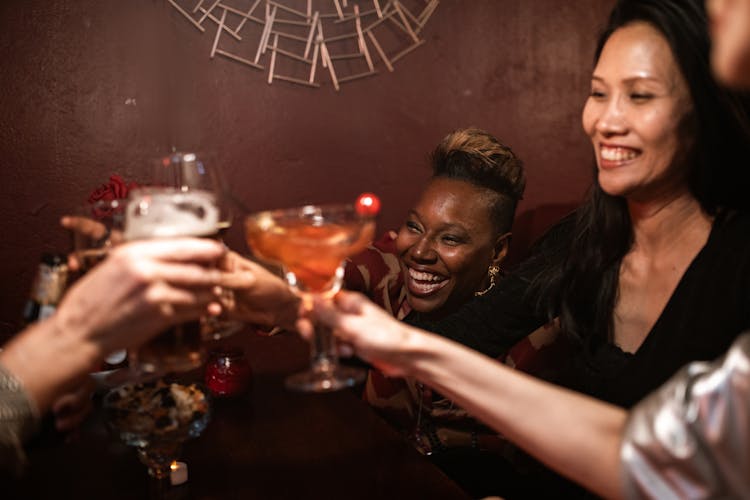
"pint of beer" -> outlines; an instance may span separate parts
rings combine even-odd
[[[205,191],[193,190],[184,192],[174,188],[144,188],[132,192],[126,213],[124,235],[127,241],[142,239],[181,237],[215,237],[218,231],[219,211],[213,194]],[[187,371],[199,367],[205,359],[205,353],[202,344],[201,322],[198,320],[173,327],[129,354],[132,368],[148,373],[158,373]]]

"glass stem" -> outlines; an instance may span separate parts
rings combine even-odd
[[[338,359],[335,348],[335,340],[330,328],[320,323],[316,322],[315,327],[314,341],[312,345],[311,354],[311,363],[313,371],[317,373],[332,373],[338,365]]]
[[[171,485],[169,476],[165,477],[160,477],[150,476],[148,481],[149,485],[149,500],[164,500],[168,498],[170,493]]]

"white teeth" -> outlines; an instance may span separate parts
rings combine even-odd
[[[609,161],[623,161],[630,160],[636,157],[638,153],[634,151],[629,149],[608,147],[601,147],[600,152],[602,159]]]
[[[429,283],[420,283],[412,281],[409,286],[412,293],[416,293],[422,295],[427,295],[435,292],[440,289],[444,287],[447,282]]]
[[[411,292],[420,295],[429,295],[439,290],[448,284],[447,278],[431,273],[417,271],[413,269],[409,268],[408,271],[409,278],[408,285]]]
[[[437,282],[443,281],[446,279],[440,276],[430,273],[424,272],[420,272],[409,268],[408,271],[410,277],[414,280],[420,281]]]

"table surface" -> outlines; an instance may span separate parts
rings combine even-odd
[[[399,499],[403,498],[464,499],[469,497],[458,486],[408,444],[350,390],[321,394],[305,394],[288,391],[282,386],[285,376],[306,367],[308,346],[293,333],[264,338],[246,330],[226,341],[244,348],[253,371],[253,387],[247,394],[231,399],[215,400],[211,422],[201,436],[185,444],[180,460],[188,464],[189,482],[170,491],[173,498],[218,499],[285,499],[294,498]],[[120,443],[110,435],[95,413],[78,438],[66,444],[41,442],[29,447],[30,466],[21,480],[4,481],[2,498],[31,498],[130,499],[147,498],[148,484],[146,469],[137,459],[135,450]]]

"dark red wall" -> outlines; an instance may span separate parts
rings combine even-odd
[[[396,65],[396,71],[345,85],[339,94],[329,85],[316,90],[278,82],[268,86],[264,74],[224,59],[209,60],[212,35],[201,35],[164,0],[3,0],[0,4],[0,181],[3,244],[0,249],[0,271],[3,281],[0,297],[0,334],[14,331],[40,252],[67,249],[71,239],[58,225],[59,216],[85,200],[89,192],[116,171],[130,179],[144,179],[147,160],[174,148],[217,151],[234,194],[251,209],[278,207],[306,202],[350,200],[363,190],[378,192],[384,203],[380,229],[397,226],[427,177],[426,154],[450,129],[472,125],[488,129],[508,144],[527,162],[528,190],[520,209],[523,226],[516,227],[518,249],[524,246],[560,212],[553,205],[568,205],[581,198],[590,177],[591,152],[580,126],[580,111],[587,93],[594,41],[612,3],[608,0],[443,0],[423,33],[428,42]],[[232,227],[228,239],[232,247],[245,250],[240,226]]]

